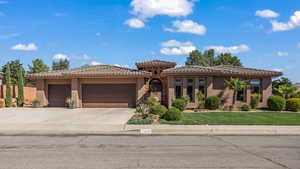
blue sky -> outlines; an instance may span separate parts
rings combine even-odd
[[[0,0],[0,53],[0,66],[8,61],[18,59],[26,66],[34,59],[41,58],[50,66],[53,60],[60,58],[69,58],[73,67],[89,64],[118,64],[122,66],[134,67],[134,62],[155,59],[176,61],[179,65],[183,65],[188,52],[194,49],[202,50],[209,48],[213,48],[220,52],[228,51],[239,57],[244,65],[249,67],[283,71],[285,75],[295,82],[300,81],[300,25],[300,1],[294,0],[220,0],[214,1],[208,0],[84,0]]]

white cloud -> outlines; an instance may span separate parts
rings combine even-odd
[[[297,27],[300,27],[300,11],[297,11],[293,13],[295,14],[291,16],[289,21],[287,22],[281,22],[275,21],[271,21],[272,27],[273,32],[284,31],[291,30]]]
[[[297,45],[297,46],[300,50],[300,41]]]
[[[186,16],[192,13],[193,11],[193,2],[195,1],[183,0],[134,0],[130,3],[133,8],[132,13],[142,19],[151,18],[157,15],[166,15],[172,17],[179,17]]]
[[[57,12],[53,14],[55,15],[53,16],[59,17],[66,16],[66,13],[58,12]]]
[[[20,36],[20,34],[16,33],[12,33],[10,34],[6,34],[0,35],[0,39],[7,39],[14,38]]]
[[[280,68],[275,68],[273,69],[272,70],[272,71],[276,71],[281,72],[284,70]]]
[[[194,43],[187,41],[189,42],[181,42],[174,40],[170,40],[165,42],[164,42],[160,45],[162,46],[161,51],[160,49],[161,54],[168,55],[184,55],[188,54],[194,50],[196,50],[196,47],[192,44]]]
[[[93,66],[98,65],[102,65],[102,63],[95,61],[93,61],[89,64]]]
[[[125,68],[129,68],[129,65],[125,65],[115,64],[113,66],[121,67]]]
[[[278,51],[277,54],[279,56],[287,56],[290,55],[286,52]]]
[[[3,1],[1,0],[0,3],[1,4],[7,4],[9,2],[7,1]]]
[[[218,53],[229,53],[236,54],[240,53],[247,52],[250,50],[250,47],[244,44],[237,46],[224,47],[226,46],[209,46],[204,48],[207,49],[213,49]]]
[[[275,18],[279,16],[279,14],[274,11],[267,9],[263,10],[257,10],[256,12],[256,16],[258,16],[264,18]]]
[[[25,45],[27,44],[18,44],[12,47],[11,46],[11,50],[15,50],[26,51],[34,51],[38,50],[38,47],[33,43],[28,43],[30,44]]]
[[[139,28],[143,28],[145,25],[143,21],[139,19],[135,18],[132,18],[127,20],[126,19],[125,24],[126,24],[133,28],[137,28],[135,29]]]
[[[190,33],[200,35],[205,35],[206,31],[206,27],[205,26],[192,21],[193,20],[185,20],[181,21],[177,20],[172,23],[172,26],[176,29],[170,28],[166,28],[165,31],[174,32],[179,32]]]
[[[101,36],[101,34],[102,33],[98,32],[97,31],[96,36]]]
[[[54,60],[65,60],[65,59],[69,60],[69,57],[67,55],[59,53],[60,54],[55,54],[53,57]]]

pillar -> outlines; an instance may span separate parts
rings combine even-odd
[[[79,93],[80,87],[79,80],[77,79],[72,79],[71,82],[71,95],[72,97],[75,101],[75,106],[76,108],[81,107],[81,101],[79,97]]]
[[[42,106],[46,106],[48,105],[48,101],[46,95],[46,91],[47,89],[46,84],[44,79],[40,79],[42,80],[37,80],[36,84],[37,90],[36,94],[36,98],[40,100],[41,107]]]

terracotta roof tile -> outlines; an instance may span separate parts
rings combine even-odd
[[[152,61],[148,61],[140,62],[136,63],[136,65],[138,68],[143,67],[163,66],[168,67],[174,67],[177,65],[175,64],[177,63],[173,62],[158,60],[150,60]]]
[[[232,66],[222,65],[220,66],[207,67],[197,66],[185,66],[167,69],[163,71],[164,76],[165,75],[176,74],[180,75],[181,74],[202,74],[211,75],[230,76],[259,76],[272,77],[281,76],[282,72],[264,70],[260,69],[247,68],[236,66]]]
[[[96,66],[88,66],[70,69],[68,70],[63,70],[46,72],[31,74],[28,75],[29,78],[37,78],[58,77],[56,78],[63,77],[76,77],[95,76],[148,76],[146,77],[151,76],[151,72],[141,71],[122,67],[106,65],[98,65]]]

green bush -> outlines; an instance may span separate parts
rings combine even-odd
[[[168,111],[166,107],[162,105],[153,105],[155,106],[151,106],[149,110],[150,115],[151,114],[158,115],[161,117]]]
[[[132,124],[134,125],[143,124],[141,125],[146,124],[152,124],[153,122],[153,120],[151,119],[130,119],[127,123],[128,124]]]
[[[181,98],[177,98],[179,99],[175,99],[172,103],[172,106],[182,111],[186,109],[188,103],[186,99]]]
[[[286,103],[285,99],[283,97],[274,95],[269,97],[267,102],[268,106],[269,109],[273,111],[281,111],[285,109]]]
[[[218,109],[220,105],[220,101],[219,97],[215,96],[211,96],[207,98],[205,102],[205,108],[207,109],[214,110]]]
[[[300,98],[291,98],[287,100],[286,103],[286,110],[291,111],[297,112],[300,111]]]
[[[250,105],[246,104],[245,104],[243,105],[242,105],[240,109],[242,110],[240,111],[250,111],[251,109]]]
[[[252,109],[256,109],[257,108],[259,104],[260,96],[259,94],[253,94],[252,93],[251,98],[250,104]]]
[[[165,113],[164,118],[165,120],[172,121],[178,121],[182,119],[183,115],[182,114],[182,110],[181,112],[178,108],[172,107]]]
[[[150,106],[159,105],[160,104],[158,98],[154,97],[148,97],[145,103]]]

